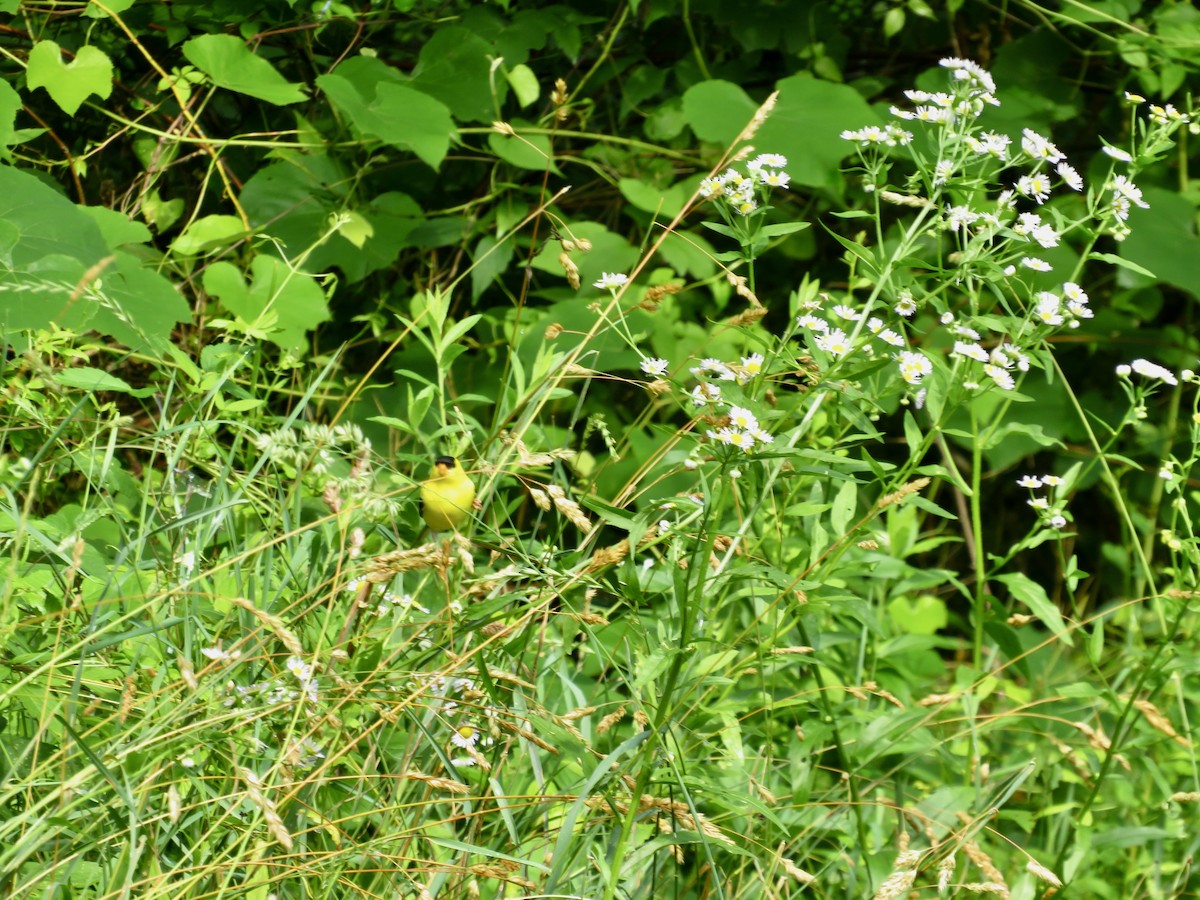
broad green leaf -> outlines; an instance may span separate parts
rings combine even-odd
[[[136,0],[106,0],[102,5],[92,1],[88,5],[85,11],[86,17],[97,19],[107,18],[118,15],[126,11],[133,6]]]
[[[437,169],[448,151],[450,142],[456,132],[449,110],[441,103],[424,93],[402,85],[389,82],[376,83],[369,94],[363,94],[355,84],[338,74],[338,72],[318,77],[317,83],[337,109],[346,115],[358,131],[365,136],[372,136],[397,147],[409,149],[432,168]]]
[[[118,214],[101,215],[109,241],[95,222],[96,211],[83,211],[30,175],[6,167],[0,168],[0,257],[8,269],[0,274],[0,328],[17,329],[45,328],[51,321],[62,328],[81,330],[92,328],[133,348],[165,352],[173,327],[190,316],[188,306],[167,279],[142,265],[136,257],[115,248],[127,238],[143,236],[140,229]]]
[[[661,94],[667,77],[667,71],[651,63],[645,63],[637,66],[623,75],[621,97],[621,103],[623,115],[639,107],[646,100]]]
[[[717,271],[716,252],[710,243],[700,235],[692,233],[675,231],[668,233],[659,250],[659,254],[678,273],[691,275],[702,280],[712,277]]]
[[[246,228],[238,217],[230,215],[211,215],[200,218],[193,222],[172,242],[171,249],[176,253],[188,256],[194,256],[206,251],[225,248],[246,237]]]
[[[50,255],[68,257],[90,266],[106,255],[107,245],[94,221],[78,207],[40,179],[26,172],[9,167],[0,167],[0,261],[7,267],[20,268],[29,266]]]
[[[475,248],[471,273],[471,292],[473,300],[477,298],[491,285],[492,281],[500,277],[510,266],[513,254],[513,240],[507,240],[501,243],[490,235],[486,235],[480,239]]]
[[[1195,297],[1200,297],[1200,241],[1195,232],[1195,207],[1192,201],[1181,194],[1160,188],[1148,187],[1144,191],[1144,200],[1151,205],[1149,209],[1133,208],[1127,220],[1132,233],[1120,244],[1120,255],[1128,262],[1153,272],[1156,280],[1173,285]]]
[[[580,271],[581,293],[591,295],[598,292],[592,285],[605,272],[627,272],[637,261],[638,251],[622,237],[609,231],[602,224],[590,222],[571,223],[565,234],[575,238],[583,238],[592,242],[592,250],[585,254],[573,254],[573,258]],[[558,257],[560,251],[557,242],[548,242],[532,262],[534,268],[566,278]]]
[[[248,324],[267,323],[274,317],[272,340],[282,347],[295,351],[303,350],[306,332],[331,318],[323,291],[308,274],[290,269],[282,260],[260,254],[252,261],[250,285],[246,284],[239,269],[228,262],[216,262],[205,271],[203,282],[205,290],[218,297],[224,306]]]
[[[147,222],[160,234],[169,229],[182,216],[184,208],[183,199],[179,198],[164,200],[156,189],[151,189],[141,197],[141,212]]]
[[[113,253],[113,263],[102,272],[96,287],[105,297],[98,305],[90,326],[118,339],[133,349],[148,349],[159,355],[166,353],[176,324],[190,319],[191,311],[188,304],[169,280],[154,270],[143,265],[139,259],[130,253],[118,250]]]
[[[207,75],[219,87],[259,99],[275,105],[286,105],[307,99],[300,86],[287,81],[268,61],[254,54],[242,40],[232,35],[210,34],[194,38],[183,45],[183,54],[190,62]]]
[[[88,267],[71,257],[58,254],[49,254],[30,265],[9,271],[0,271],[0,332],[43,329],[54,323],[60,327],[80,331],[86,330],[96,308],[94,303],[80,302],[73,297],[77,285],[84,283]],[[8,230],[5,223],[0,222],[0,237],[5,237]]]
[[[505,75],[517,98],[519,105],[523,108],[535,102],[539,98],[540,90],[535,74],[529,67],[523,64],[519,64],[510,69],[505,69]]]
[[[922,594],[915,597],[905,596],[897,597],[888,604],[888,613],[894,628],[906,634],[932,635],[948,624],[949,617],[945,601],[933,594]]]
[[[695,188],[695,181],[681,182],[664,188],[632,178],[621,178],[618,183],[618,188],[623,196],[634,206],[643,211],[657,215],[660,220],[670,220],[682,210],[684,204],[692,194]]]
[[[140,244],[149,242],[152,236],[150,230],[142,223],[132,220],[122,213],[105,207],[93,206],[79,207],[80,211],[92,218],[100,229],[104,239],[111,248],[127,244]]]
[[[342,214],[342,218],[337,225],[337,232],[357,248],[361,249],[369,238],[374,237],[374,230],[370,222],[358,212],[348,211]]]
[[[546,135],[520,135],[518,127],[518,134],[511,136],[493,132],[488,137],[489,146],[501,159],[519,168],[541,171],[549,170],[558,174],[558,169],[554,162],[552,144]]]
[[[364,207],[350,191],[352,182],[343,166],[324,154],[283,154],[283,161],[260,169],[246,183],[241,196],[242,205],[256,232],[268,234],[282,245],[288,256],[295,257],[306,252],[305,267],[312,271],[323,271],[333,266],[339,267],[350,282],[359,281],[368,274],[391,263],[405,243],[410,231],[420,223],[421,209],[405,194],[389,192],[376,197]],[[339,231],[321,240],[328,233],[330,216],[346,211],[363,219],[372,233],[359,248]]]
[[[683,113],[687,123],[699,139],[713,142],[726,146],[730,145],[750,122],[758,106],[740,87],[727,81],[711,80],[695,84],[685,92],[683,98]]]
[[[93,95],[106,99],[111,95],[113,76],[112,63],[106,54],[95,46],[85,45],[79,49],[70,63],[63,63],[59,46],[53,41],[39,41],[29,53],[26,75],[28,87],[32,90],[38,87],[44,87],[58,106],[69,115],[73,116],[87,97]]]
[[[843,130],[857,128],[877,122],[879,117],[854,88],[802,75],[781,79],[776,86],[780,93],[776,105],[754,138],[754,145],[763,152],[776,152],[785,155],[789,162],[787,169],[793,183],[838,189],[843,181],[838,165],[854,148],[839,136]]]
[[[643,126],[646,137],[650,140],[664,142],[672,140],[680,135],[688,123],[679,98],[671,97],[651,111],[647,117]]]
[[[504,99],[505,79],[492,74],[492,47],[470,30],[458,25],[450,25],[437,30],[423,45],[408,85],[445,105],[457,120],[489,123],[497,118]],[[493,101],[493,85],[498,96]]]
[[[85,329],[96,305],[77,295],[86,284],[84,276],[108,254],[108,248],[96,224],[75,205],[34,176],[4,165],[0,170],[0,329],[16,330],[45,328],[52,321],[65,328]]]

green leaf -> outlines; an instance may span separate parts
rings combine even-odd
[[[123,213],[104,207],[77,207],[96,222],[108,246],[115,247],[127,244],[140,244],[149,242],[152,236],[148,228],[141,223],[130,219]]]
[[[102,370],[90,367],[77,367],[56,372],[55,381],[61,385],[91,391],[113,391],[125,393],[131,393],[133,389],[129,383],[120,378]]]
[[[905,409],[903,417],[903,427],[906,443],[911,452],[922,445],[923,437],[920,427],[910,409]]]
[[[62,328],[84,329],[95,310],[95,303],[70,301],[85,274],[107,255],[108,248],[96,224],[67,199],[34,176],[4,165],[0,170],[0,329],[15,330],[43,328],[55,321]]]
[[[887,609],[894,628],[905,634],[932,635],[948,625],[949,617],[945,601],[932,594],[922,594],[916,597],[902,596],[896,598],[889,603]]]
[[[1157,276],[1149,270],[1129,260],[1111,253],[1104,253],[1094,252],[1089,254],[1087,258],[1102,261],[1134,272],[1152,280],[1156,280]]]
[[[84,14],[89,18],[99,19],[112,17],[124,12],[134,5],[137,0],[107,0],[103,4],[103,8],[94,1],[88,4]]]
[[[215,263],[206,270],[203,281],[205,290],[219,298],[224,306],[252,327],[271,325],[272,331],[269,339],[285,349],[296,351],[303,350],[306,332],[331,318],[323,292],[310,275],[289,268],[282,260],[260,254],[251,263],[251,282],[247,286],[238,268],[224,261]]]
[[[791,222],[789,223],[781,223],[765,226],[757,233],[763,237],[770,238],[795,233],[804,230],[810,227],[810,223],[804,222]]]
[[[286,105],[307,99],[300,86],[287,81],[268,61],[254,54],[242,40],[232,35],[210,34],[194,38],[183,45],[182,50],[185,57],[213,81],[219,87],[259,99],[275,105]]]
[[[661,219],[671,219],[681,211],[684,205],[695,189],[695,179],[677,183],[665,188],[632,178],[621,178],[618,182],[618,188],[625,199],[638,209],[656,215]]]
[[[374,237],[374,230],[370,222],[359,213],[352,211],[346,211],[343,219],[338,226],[338,233],[344,237],[357,248],[361,249],[369,238]]]
[[[173,252],[186,256],[194,256],[206,251],[228,247],[246,236],[246,230],[241,220],[233,215],[210,215],[198,219],[190,224],[172,243],[171,248]]]
[[[1015,598],[1026,605],[1031,611],[1053,634],[1061,639],[1067,644],[1073,646],[1073,640],[1058,609],[1050,600],[1043,587],[1022,573],[1009,573],[995,576],[994,580],[1006,585]]]
[[[377,82],[364,93],[354,83],[339,74],[342,70],[340,66],[336,73],[318,77],[317,83],[337,109],[347,116],[356,129],[365,136],[372,136],[394,146],[409,149],[432,168],[437,169],[448,151],[450,142],[456,132],[449,110],[441,103],[424,93],[402,85],[389,82]]]
[[[16,114],[22,107],[20,95],[5,81],[0,80],[0,158],[11,163],[12,155],[8,147],[19,143],[15,127]]]
[[[106,100],[112,93],[113,69],[109,56],[97,48],[89,45],[82,46],[69,64],[63,63],[59,46],[53,41],[39,41],[29,53],[26,75],[28,87],[32,90],[43,86],[58,106],[69,115],[73,116],[88,96],[94,95]]]
[[[304,265],[309,271],[323,271],[335,266],[340,268],[350,283],[360,281],[369,274],[392,263],[402,248],[412,245],[411,234],[422,222],[422,210],[407,194],[391,191],[373,197],[365,204],[348,190],[353,183],[343,166],[326,156],[314,154],[287,155],[284,161],[262,168],[248,180],[241,195],[241,202],[256,232],[266,233],[283,245],[288,255],[294,257],[311,248]],[[349,240],[350,235],[339,232],[318,243],[327,230],[330,215],[344,211],[364,220],[371,232],[360,247]]]
[[[738,85],[722,80],[710,80],[694,85],[686,91],[683,97],[683,114],[688,124],[699,139],[713,142],[726,146],[731,145],[751,120],[758,106]]]
[[[459,121],[472,121],[489,123],[499,117],[498,109],[503,100],[504,81],[492,77],[492,47],[470,29],[457,25],[449,25],[438,30],[423,45],[408,85],[445,105]],[[493,101],[493,84],[498,95]]]
[[[160,234],[169,229],[182,215],[185,206],[181,197],[170,200],[164,200],[157,189],[151,189],[141,197],[141,208],[142,214],[146,221]]]
[[[516,94],[519,105],[523,108],[532,104],[539,98],[540,88],[535,75],[529,67],[523,64],[515,65],[511,70],[505,70],[506,78]]]
[[[849,532],[849,526],[857,505],[857,485],[854,481],[848,480],[843,483],[833,501],[830,514],[831,524],[834,534],[845,537]]]
[[[679,98],[671,97],[651,111],[647,117],[643,126],[646,137],[651,141],[668,142],[679,136],[688,123],[680,102]]]
[[[474,263],[471,270],[471,289],[472,299],[477,299],[491,283],[507,270],[511,262],[513,254],[513,241],[509,239],[500,244],[492,235],[486,235],[477,242],[473,256]]]
[[[1195,207],[1192,200],[1176,192],[1148,186],[1144,191],[1144,197],[1151,209],[1133,208],[1127,220],[1132,233],[1120,244],[1121,255],[1125,262],[1154,273],[1153,278],[1184,290],[1194,297],[1200,297],[1200,242],[1195,229]]]
[[[780,93],[777,104],[755,136],[753,144],[763,152],[783,153],[790,160],[787,169],[793,183],[840,190],[842,182],[839,164],[854,148],[840,137],[842,130],[858,128],[878,121],[878,116],[857,91],[850,87],[821,80],[805,75],[797,75],[778,81],[776,86]]]
[[[494,132],[488,135],[489,146],[501,159],[517,167],[541,172],[548,170],[558,173],[558,169],[554,162],[552,144],[546,135],[525,135],[519,134],[511,136]]]
[[[719,223],[707,221],[702,221],[702,226],[719,234],[738,240],[742,237],[741,233],[729,226]]]
[[[701,235],[679,232],[669,232],[665,237],[659,251],[662,258],[678,273],[692,275],[701,280],[712,277],[716,272],[715,251],[711,244]]]
[[[112,265],[103,271],[96,286],[105,298],[98,304],[91,322],[92,327],[116,338],[135,350],[148,349],[160,356],[168,351],[173,330],[177,324],[191,319],[191,308],[172,283],[156,271],[143,265],[133,254],[118,250],[113,255]]]
[[[173,326],[189,317],[189,308],[168,280],[116,246],[145,237],[144,228],[113,212],[81,209],[29,174],[0,166],[0,288],[0,329],[40,329],[52,322],[61,327],[82,330],[92,328],[135,349],[151,348],[156,353],[166,351]]]

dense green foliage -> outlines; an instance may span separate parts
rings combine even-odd
[[[1189,2],[982,5],[858,0],[295,3],[0,0],[5,75],[0,92],[0,886],[4,897],[890,897],[974,894],[1116,898],[1192,895],[1200,769],[1194,752],[1197,566],[1195,464],[1200,433],[1194,305],[1200,286],[1189,90],[1200,66],[1200,14]],[[436,454],[455,454],[477,481],[479,502],[463,535],[422,532],[415,490]]]

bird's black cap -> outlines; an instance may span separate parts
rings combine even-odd
[[[456,461],[454,457],[442,455],[435,458],[434,463],[436,465],[444,465],[450,468],[454,468],[456,464]]]

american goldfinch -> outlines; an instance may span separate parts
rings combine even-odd
[[[467,519],[472,509],[475,496],[475,485],[454,458],[449,456],[440,456],[435,459],[433,469],[429,478],[421,483],[420,495],[421,501],[421,513],[427,525],[434,531],[457,530]]]

